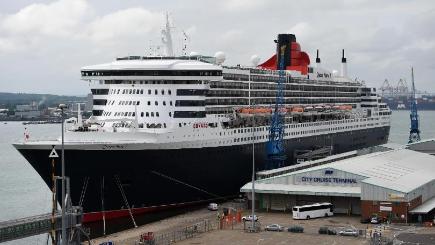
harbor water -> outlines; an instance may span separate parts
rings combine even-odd
[[[54,139],[60,135],[60,124],[23,125],[21,122],[0,122],[0,221],[50,212],[51,198],[50,191],[43,181],[36,172],[18,152],[13,148],[12,143],[23,140],[25,127],[27,128],[31,138],[41,138]],[[389,142],[401,144],[407,143],[409,132],[409,128],[410,120],[408,111],[393,111],[391,119],[391,126]],[[435,138],[435,128],[432,123],[435,122],[435,111],[420,111],[420,126],[422,139]],[[35,244],[47,244],[47,235],[42,235],[34,237],[6,243],[10,245]]]

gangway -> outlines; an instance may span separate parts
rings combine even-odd
[[[52,216],[51,212],[46,214],[38,215],[29,217],[0,222],[0,243],[24,238],[37,235],[48,233],[52,232]],[[81,208],[77,207],[73,207],[71,212],[67,213],[65,220],[69,221],[67,224],[67,229],[70,230],[83,231],[81,224],[83,213]],[[62,217],[60,211],[54,215],[55,221],[55,230],[60,231],[62,227],[61,222]],[[79,244],[80,235],[76,233],[71,233],[74,238],[75,236],[76,242],[72,241],[68,244]]]

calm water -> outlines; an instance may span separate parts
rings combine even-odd
[[[9,122],[6,124],[0,121],[0,221],[50,212],[51,195],[48,188],[36,172],[18,152],[13,148],[12,143],[23,139],[24,127],[20,122]],[[409,127],[409,112],[405,111],[394,111],[392,115],[392,125],[390,135],[390,142],[402,144],[407,142]],[[31,138],[56,138],[60,133],[60,124],[53,125],[27,125]],[[420,126],[422,139],[435,138],[435,111],[420,111],[421,128]],[[46,244],[47,235],[43,235],[4,244],[10,245],[39,244]]]

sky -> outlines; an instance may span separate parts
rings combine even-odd
[[[307,52],[314,64],[316,49],[319,49],[323,67],[333,70],[340,70],[341,49],[345,49],[348,62],[348,72],[351,77],[364,80],[368,86],[380,87],[386,78],[395,86],[401,77],[411,82],[410,67],[414,66],[416,87],[421,90],[435,92],[435,2],[431,0],[351,0],[306,0],[302,1],[284,0],[180,0],[168,1],[160,0],[17,0],[13,1],[0,1],[0,92],[45,93],[68,95],[86,95],[89,91],[89,85],[80,79],[80,67],[109,62],[118,56],[135,55],[146,55],[150,47],[160,46],[160,34],[165,22],[164,14],[169,11],[174,35],[174,50],[181,55],[182,35],[183,30],[189,37],[188,50],[205,55],[213,55],[219,50],[226,54],[225,65],[251,65],[251,55],[258,55],[263,62],[275,53],[274,41],[278,33],[294,33],[303,50]]]

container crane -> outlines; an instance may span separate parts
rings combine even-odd
[[[277,83],[276,96],[276,101],[274,106],[274,110],[272,115],[270,128],[269,131],[269,139],[266,145],[267,161],[268,161],[266,165],[268,169],[272,169],[276,168],[283,167],[286,159],[285,151],[283,143],[284,129],[284,112],[283,108],[284,100],[284,86],[286,79],[286,69],[285,58],[286,52],[290,51],[290,43],[287,39],[289,35],[285,35],[279,34],[277,42],[277,60],[279,72],[279,78]]]
[[[417,111],[417,103],[415,95],[417,93],[415,92],[414,75],[413,69],[411,66],[412,84],[411,99],[410,106],[411,110],[410,115],[411,124],[410,131],[409,139],[408,143],[412,143],[420,141],[420,137],[419,122],[418,118],[419,118]]]

